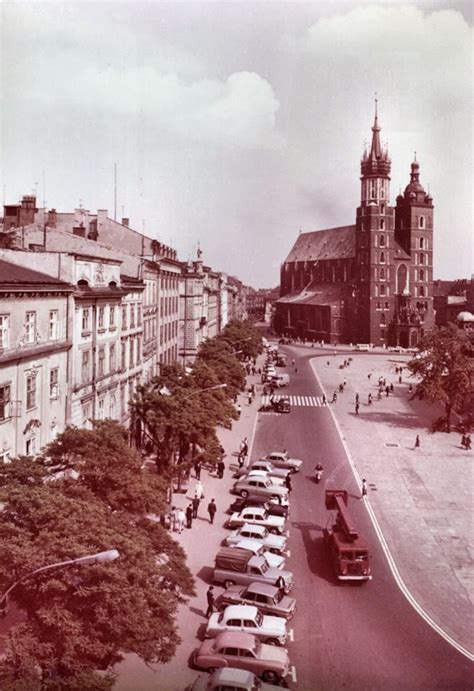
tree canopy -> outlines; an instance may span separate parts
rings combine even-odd
[[[142,471],[139,456],[119,440],[126,438],[115,423],[100,423],[92,431],[70,429],[60,435],[42,459],[20,458],[0,467],[0,500],[3,506],[0,538],[3,550],[0,565],[0,586],[3,592],[20,578],[40,567],[111,549],[118,549],[119,558],[112,562],[62,567],[28,578],[16,586],[10,597],[21,612],[20,622],[11,629],[7,638],[5,656],[0,665],[0,685],[2,689],[109,689],[113,684],[113,667],[127,653],[135,653],[148,663],[164,663],[172,658],[179,639],[175,618],[177,604],[194,593],[193,579],[187,567],[182,549],[159,524],[146,516],[146,511],[159,508],[163,501],[162,482]],[[148,482],[158,491],[155,501],[145,488]],[[57,469],[75,470],[74,477],[64,477]],[[90,467],[95,464],[102,467],[95,474]],[[128,475],[130,482],[127,492],[123,482]],[[124,462],[123,469],[118,466],[121,453]]]
[[[461,405],[470,389],[470,376],[471,370],[469,353],[470,345],[466,335],[452,324],[447,327],[436,328],[425,336],[420,346],[420,350],[416,357],[408,363],[409,370],[418,380],[416,384],[413,396],[419,398],[426,398],[432,402],[440,402],[444,405],[446,416],[446,429],[450,433],[452,412],[457,406]]]

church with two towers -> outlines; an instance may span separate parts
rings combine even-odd
[[[434,327],[433,294],[433,199],[421,185],[419,164],[416,158],[411,164],[410,180],[403,193],[398,195],[394,206],[390,206],[390,183],[391,161],[388,151],[381,144],[376,102],[376,107],[370,149],[366,149],[361,160],[361,197],[354,225],[301,233],[281,267],[280,296],[276,303],[274,326],[279,334],[329,343],[362,343],[376,346],[417,347],[425,332]]]

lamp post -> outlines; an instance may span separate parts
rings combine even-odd
[[[77,565],[88,565],[105,562],[114,561],[120,556],[117,549],[109,550],[65,561],[55,563],[41,567],[25,574],[10,586],[0,599],[0,616],[6,616],[8,609],[8,599],[11,592],[20,584],[26,580],[40,573],[62,567]]]

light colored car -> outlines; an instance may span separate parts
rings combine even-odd
[[[277,477],[275,478],[285,479],[290,471],[282,468],[277,468],[269,461],[257,460],[252,462],[248,465],[238,469],[234,476],[237,477],[243,477],[256,470],[266,472],[270,478]]]
[[[277,691],[281,691],[281,687],[262,681],[251,672],[242,669],[227,667],[215,670],[211,675],[200,675],[191,686],[188,686],[186,691]]]
[[[221,611],[230,604],[239,604],[254,605],[264,614],[275,616],[283,617],[288,620],[292,619],[296,610],[296,600],[284,593],[281,589],[269,584],[261,582],[253,582],[246,586],[231,586],[218,596],[215,602],[217,609]]]
[[[224,611],[213,613],[209,619],[205,634],[205,638],[213,638],[226,631],[251,633],[264,643],[271,645],[285,645],[288,635],[286,621],[284,618],[267,615],[263,615],[255,606],[247,605],[230,605]]]
[[[259,525],[266,527],[269,531],[281,535],[285,530],[286,520],[282,517],[268,514],[264,508],[260,507],[247,507],[239,512],[231,515],[227,522],[227,527],[234,529],[239,527],[247,523]]]
[[[255,555],[263,557],[271,567],[283,569],[286,561],[284,557],[266,550],[263,544],[259,540],[244,538],[239,541],[235,546],[241,549],[246,549],[250,551]],[[228,546],[233,546],[233,543]]]
[[[268,551],[279,554],[283,552],[287,546],[287,538],[284,536],[270,533],[267,527],[257,524],[245,523],[229,534],[223,541],[223,545],[233,546],[244,539],[258,540],[264,547]],[[246,507],[252,509],[256,507]]]
[[[287,451],[281,452],[274,451],[267,454],[262,460],[270,461],[276,468],[283,468],[288,469],[292,472],[297,472],[301,469],[303,465],[303,461],[298,459],[289,458]]]
[[[236,667],[250,671],[269,682],[275,682],[287,675],[290,665],[287,649],[261,643],[254,635],[245,633],[225,632],[212,639],[205,640],[198,649],[194,651],[193,662],[197,667],[213,671],[221,667]]]
[[[272,475],[270,475],[266,470],[252,469],[244,476],[248,479],[253,478],[264,478],[262,479],[268,478],[274,485],[278,485],[282,486],[285,485],[285,478]]]
[[[283,486],[275,484],[267,477],[254,477],[248,478],[243,478],[235,482],[233,486],[233,492],[243,497],[249,496],[250,494],[272,499],[274,498],[284,500],[288,500],[288,489]]]

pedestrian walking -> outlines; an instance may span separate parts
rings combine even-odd
[[[187,506],[186,511],[186,526],[188,529],[192,529],[193,511],[194,511],[192,502]]]
[[[195,520],[198,516],[198,511],[201,499],[195,496],[194,496],[192,500],[192,509],[193,511],[192,516]]]
[[[466,437],[466,450],[471,450],[471,438],[470,434],[467,434]]]
[[[239,468],[242,468],[244,464],[244,457],[241,450],[238,453],[238,464]]]
[[[322,399],[322,405],[326,405],[327,403],[326,395],[323,392]]]
[[[210,502],[207,508],[209,516],[210,522],[212,524],[214,523],[214,519],[217,509],[215,502],[215,501],[214,497]]]
[[[392,394],[394,390],[394,386],[392,382],[390,384],[390,391]]]
[[[358,401],[355,405],[355,414],[358,415],[359,413],[359,405]]]
[[[285,481],[285,486],[287,487],[289,494],[292,490],[292,484],[290,475],[289,472],[286,476]]]
[[[388,384],[385,388],[386,397],[390,396],[389,395],[390,390]]]
[[[252,403],[253,397],[251,392],[249,392],[248,395],[248,404],[251,405]]]
[[[182,509],[178,509],[176,513],[176,521],[177,531],[180,535],[181,534],[184,528],[186,519],[186,515]]]
[[[398,380],[399,384],[403,383],[402,382],[402,377],[400,374]]]
[[[372,395],[370,392],[368,395],[368,405],[371,406],[372,404]]]
[[[414,448],[416,449],[420,448],[421,445],[419,435],[416,435],[415,446]]]
[[[335,392],[333,392],[332,403],[335,403],[337,400],[337,393]]]
[[[200,499],[200,500],[204,498],[204,488],[202,482],[198,480],[195,486],[194,492],[194,496]]]
[[[367,483],[365,478],[363,478],[362,481],[362,497],[367,496],[368,490]]]
[[[339,392],[342,393],[343,393],[344,388],[342,382],[339,386]]]
[[[201,462],[198,460],[197,459],[194,463],[194,469],[196,478],[199,482],[200,479],[201,469]]]
[[[240,404],[238,403],[236,406],[237,413],[238,417],[239,420],[241,416],[241,413],[242,409]]]
[[[347,381],[345,377],[343,381],[343,386],[345,387],[347,385]]]
[[[461,444],[462,448],[468,449],[467,448],[466,436],[463,432],[461,440]]]
[[[177,510],[175,506],[172,506],[172,508],[170,514],[170,528],[172,531],[176,531],[177,527],[177,518],[176,513],[177,515]]]
[[[225,465],[224,461],[222,460],[220,460],[217,465],[217,474],[218,478],[222,479],[224,475]]]
[[[206,619],[210,617],[214,610],[214,600],[215,602],[214,593],[214,589],[212,585],[211,585],[207,591],[206,593],[207,605],[207,609],[205,615]]]
[[[355,400],[356,404],[360,403],[359,402],[359,395],[360,394],[356,393]]]

